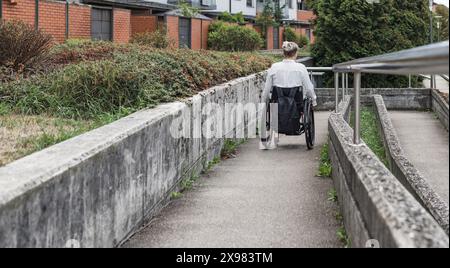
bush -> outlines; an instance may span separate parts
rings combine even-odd
[[[11,69],[15,72],[21,72],[28,71],[35,68],[42,63],[51,47],[52,43],[52,39],[50,35],[45,34],[31,26],[23,22],[12,22],[0,21],[0,66]]]
[[[169,37],[168,37],[166,28],[161,26],[160,28],[153,32],[149,32],[139,33],[135,34],[132,39],[131,42],[136,44],[148,46],[154,48],[167,48],[171,43]]]
[[[69,64],[78,63],[84,61],[93,61],[107,59],[111,59],[115,52],[120,52],[125,53],[130,49],[125,45],[120,45],[105,41],[95,41],[79,39],[69,39],[64,43],[53,47],[49,54],[48,67],[52,69]]]
[[[246,26],[233,25],[226,23],[218,21],[211,24],[209,29],[208,36],[208,47],[214,50],[225,51],[253,51],[261,48],[264,42],[259,33],[252,28],[244,27]]]
[[[224,12],[222,12],[219,16],[219,20],[226,22],[232,23],[245,24],[245,19],[242,12],[239,12],[233,15],[226,11]]]
[[[251,74],[268,68],[273,61],[263,56],[252,53],[237,53],[183,50],[145,49],[137,46],[129,45],[126,53],[121,53],[118,48],[111,58],[97,61],[87,61],[76,64],[71,64],[47,74],[32,77],[24,80],[0,84],[0,99],[16,112],[28,114],[48,114],[61,117],[79,119],[93,119],[106,114],[117,114],[124,110],[129,112],[146,107],[152,107],[161,102],[167,102],[192,95],[199,91],[235,78]]]
[[[295,42],[301,48],[307,45],[309,41],[307,37],[303,35],[299,34],[298,34],[290,27],[286,27],[284,31],[284,40],[291,42]]]

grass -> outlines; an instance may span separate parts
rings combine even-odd
[[[337,193],[335,189],[331,189],[327,194],[328,195],[328,199],[327,200],[331,202],[338,202],[338,198]]]
[[[322,177],[331,177],[332,169],[331,161],[329,156],[329,152],[328,143],[327,143],[322,146],[320,154],[320,160],[318,172],[317,176]]]
[[[225,159],[227,158],[234,157],[236,153],[238,147],[246,141],[245,139],[237,139],[239,140],[231,139],[225,139],[223,147],[221,151],[221,158]]]
[[[360,123],[361,135],[362,139],[367,145],[384,164],[388,167],[388,163],[386,153],[383,141],[381,137],[381,134],[379,130],[377,120],[378,120],[373,107],[362,107],[360,115],[361,117]],[[352,113],[351,124],[353,127],[354,123],[354,113]]]
[[[339,212],[335,212],[335,218],[339,225],[338,230],[337,228],[336,234],[340,242],[342,242],[345,248],[346,248],[350,247],[351,243],[350,239],[346,231],[344,224],[344,219],[343,215]],[[339,202],[338,199],[337,191],[333,188],[328,191],[328,196],[327,200],[338,205]]]
[[[66,119],[59,118],[43,115],[38,115],[0,114],[0,167],[13,161],[32,153],[43,149],[47,147],[83,133],[97,127],[100,123],[95,121]]]
[[[342,224],[338,229],[336,233],[338,237],[339,240],[343,243],[345,248],[349,248],[351,246],[351,242],[345,228]]]

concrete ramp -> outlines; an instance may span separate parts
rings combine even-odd
[[[304,137],[281,137],[279,149],[268,151],[258,150],[258,142],[255,138],[240,147],[237,157],[221,162],[206,175],[201,177],[193,189],[188,191],[180,198],[175,200],[157,217],[146,227],[125,243],[123,247],[343,247],[335,235],[339,225],[335,218],[337,207],[327,200],[327,192],[333,187],[330,179],[314,177],[317,171],[320,148],[326,141],[328,112],[316,112],[316,133],[317,144],[314,150],[307,152]]]
[[[428,179],[431,186],[445,202],[449,203],[449,135],[441,123],[432,112],[406,111],[389,111],[392,122],[397,133],[402,147],[408,158],[420,172]]]

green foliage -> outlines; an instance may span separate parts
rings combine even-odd
[[[182,193],[174,191],[175,192],[171,192],[171,199],[177,199],[181,197],[182,195]]]
[[[381,137],[381,134],[379,130],[377,120],[378,120],[373,107],[362,107],[360,114],[361,133],[361,137],[366,144],[385,165],[388,166],[388,162],[387,160],[386,153],[383,141]],[[351,118],[351,125],[354,126],[354,111]]]
[[[199,14],[199,9],[192,6],[184,0],[180,0],[178,4],[178,8],[180,9],[183,16],[186,17],[190,18],[194,17]]]
[[[41,65],[42,65],[52,45],[52,37],[36,29],[30,25],[20,21],[4,21],[0,20],[0,82],[3,81],[9,80],[8,76],[14,76],[22,73],[33,72]]]
[[[330,191],[329,189],[328,196],[328,201],[333,202],[338,202],[338,198],[337,193],[335,189],[331,189]]]
[[[312,52],[318,66],[328,66],[353,59],[386,53],[423,45],[427,42],[428,31],[427,26],[428,21],[427,0],[412,0],[408,1],[380,0],[380,3],[370,3],[364,0],[312,0],[309,4],[317,14],[315,34],[316,40]],[[404,87],[407,83],[407,77],[379,75],[365,75],[362,81],[364,87]],[[328,74],[328,86],[332,85],[332,77]]]
[[[212,168],[213,167],[219,163],[220,163],[220,158],[218,157],[214,157],[212,161],[208,162],[206,167],[203,172],[205,173],[211,170]]]
[[[142,45],[154,48],[168,48],[171,43],[169,37],[168,38],[166,27],[161,26],[156,30],[152,32],[148,32],[138,33],[132,36],[131,43]]]
[[[245,24],[245,19],[242,12],[239,12],[235,14],[230,14],[229,12],[225,11],[226,12],[222,12],[219,16],[218,19],[225,22],[232,23]]]
[[[294,42],[299,46],[299,48],[305,47],[309,42],[307,37],[303,35],[297,33],[289,26],[284,29],[284,39],[285,41]]]
[[[332,168],[331,161],[329,157],[328,144],[324,144],[321,150],[320,155],[320,161],[318,175],[320,177],[329,177],[331,176]]]
[[[347,248],[351,246],[350,238],[349,237],[344,226],[343,227],[343,223],[338,229],[336,233],[338,237],[339,240],[343,243],[345,248]]]
[[[283,15],[283,7],[284,9],[285,5],[282,7],[279,6],[279,1],[269,0],[265,2],[263,10],[258,14],[257,15],[255,19],[255,24],[261,27],[262,31],[263,37],[266,37],[266,35],[268,27],[273,26],[278,26],[282,23]]]
[[[214,50],[225,51],[251,51],[258,50],[263,44],[263,40],[259,34],[253,28],[249,28],[244,26],[228,24],[221,21],[211,23],[208,33],[208,47]]]
[[[162,102],[168,102],[191,95],[214,85],[236,78],[264,70],[272,63],[270,59],[254,53],[236,53],[205,51],[195,51],[180,49],[153,49],[139,46],[127,45],[109,50],[111,55],[100,60],[92,61],[82,61],[77,63],[65,65],[50,72],[25,79],[0,84],[0,98],[4,104],[11,108],[13,112],[27,114],[47,114],[59,117],[81,119],[95,119],[101,117],[112,118],[130,113],[141,108],[152,107]],[[85,55],[86,53],[82,51],[74,54]],[[91,46],[83,45],[90,51]]]
[[[449,10],[446,6],[442,5],[438,5],[436,8],[436,13],[435,15],[443,17],[439,19],[440,23],[440,26],[438,30],[437,28],[437,17],[435,20],[437,37],[434,40],[444,41],[449,39]]]
[[[230,139],[225,139],[223,147],[221,151],[221,157],[224,158],[228,158],[232,156],[236,153],[238,147],[245,142],[245,139],[240,140]]]

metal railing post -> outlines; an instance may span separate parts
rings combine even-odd
[[[346,96],[345,81],[345,73],[341,73],[341,77],[342,91],[342,95],[344,99],[345,94]]]
[[[336,114],[338,112],[339,98],[338,93],[339,95],[339,73],[337,72],[336,71],[334,75],[335,91],[335,110]]]
[[[360,144],[360,99],[361,79],[361,71],[360,73],[359,71],[354,73],[354,121],[355,119],[354,126],[354,139],[353,137],[354,144]]]
[[[411,74],[409,75],[408,76],[408,88],[412,88],[412,78]]]
[[[435,88],[435,82],[434,75],[430,75],[430,88],[433,89]]]
[[[349,83],[348,74],[349,73],[345,73],[345,87],[347,95],[348,93],[349,85],[348,81]]]

